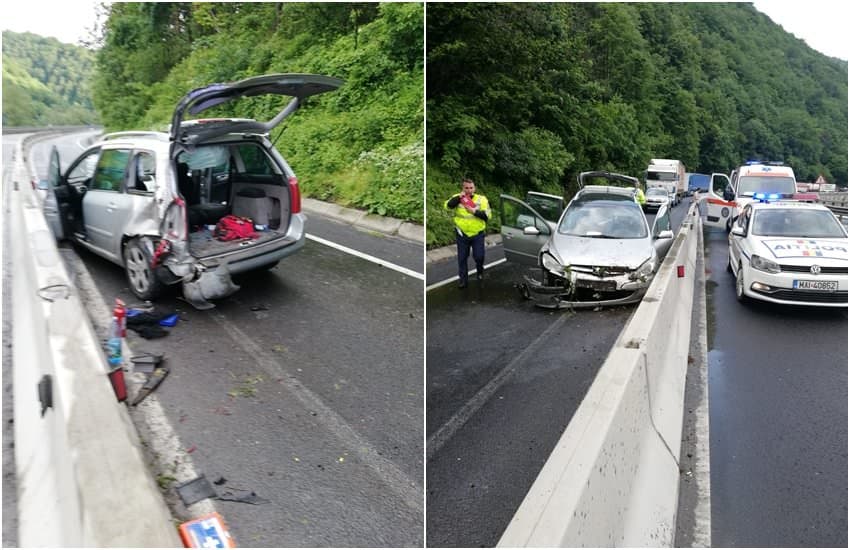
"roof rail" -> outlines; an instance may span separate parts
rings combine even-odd
[[[151,131],[121,131],[107,134],[101,137],[101,141],[131,137],[151,137],[158,138],[162,140],[167,140],[167,135],[161,132]]]

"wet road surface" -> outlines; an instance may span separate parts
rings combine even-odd
[[[182,300],[178,291],[167,293],[156,305],[180,313],[180,321],[164,339],[145,340],[128,330],[128,341],[133,351],[163,352],[171,372],[155,393],[185,450],[189,450],[196,469],[212,480],[225,478],[224,488],[250,490],[271,502],[259,505],[220,501],[216,504],[240,546],[266,547],[421,546],[423,541],[423,280],[382,267],[333,248],[308,240],[303,249],[268,272],[242,275],[235,280],[243,288],[208,311],[197,311]],[[421,259],[421,245],[365,232],[311,215],[308,230],[326,238],[346,234],[346,246],[387,253],[387,259],[416,269],[416,258]],[[122,268],[75,247],[107,303],[118,297],[134,304]],[[172,489],[174,480],[159,479]]]
[[[430,547],[471,547],[495,545],[566,427],[635,306],[623,306],[595,311],[545,310],[522,299],[514,286],[527,268],[505,262],[488,270],[482,286],[472,279],[468,288],[460,291],[453,283],[429,291],[427,297],[426,437],[427,505],[426,544]],[[674,229],[680,225],[689,205],[683,204],[672,211]],[[429,278],[448,269],[454,275],[454,259],[446,265],[428,268]],[[488,263],[499,255],[500,250],[488,251]]]
[[[847,309],[790,307],[758,302],[740,305],[735,297],[733,276],[726,271],[728,237],[724,230],[705,229],[708,324],[712,535],[713,547],[847,547],[847,396]]]

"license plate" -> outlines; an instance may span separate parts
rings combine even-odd
[[[793,289],[808,290],[831,291],[838,291],[838,281],[801,280],[794,280],[793,285]]]
[[[616,291],[616,281],[600,281],[577,279],[576,282],[576,287],[587,288],[599,291],[604,291],[611,292]]]

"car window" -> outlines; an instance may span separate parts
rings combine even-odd
[[[155,157],[153,153],[147,152],[137,152],[134,156],[132,164],[133,168],[131,172],[132,178],[128,187],[128,191],[152,192],[155,188]]]
[[[647,191],[646,195],[649,196],[665,196],[667,195],[667,191],[661,188],[651,188]]]
[[[645,218],[639,206],[632,201],[614,200],[602,200],[582,201],[571,202],[558,228],[559,233],[569,235],[586,237],[627,239],[632,238],[646,238],[648,233]]]
[[[69,170],[66,178],[69,184],[74,184],[87,183],[92,176],[94,172],[100,150],[96,149],[86,154],[85,156],[78,159],[76,164]]]
[[[757,211],[753,217],[752,233],[761,236],[815,238],[845,238],[846,234],[840,224],[831,212],[824,210],[792,209],[765,209]]]
[[[237,147],[237,150],[242,162],[243,167],[240,173],[255,175],[270,175],[278,173],[270,159],[263,149],[254,145],[245,144]]]
[[[653,224],[654,237],[658,237],[660,235],[661,231],[670,230],[671,228],[670,211],[665,209],[661,216],[656,216],[655,220]]]
[[[520,230],[530,226],[535,226],[542,234],[549,234],[549,229],[545,222],[537,217],[530,208],[520,203],[513,200],[502,200],[502,225]]]
[[[94,190],[113,191],[121,191],[130,154],[130,150],[104,150],[97,164],[90,188]]]
[[[789,177],[769,176],[745,176],[739,177],[737,195],[745,195],[757,193],[788,193],[792,194],[796,192],[796,184],[793,178]]]

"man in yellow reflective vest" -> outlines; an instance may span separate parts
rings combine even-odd
[[[469,179],[464,179],[462,183],[462,192],[453,196],[445,202],[445,209],[454,209],[454,218],[458,256],[458,262],[459,288],[466,288],[468,283],[468,271],[467,264],[470,248],[476,265],[477,277],[480,282],[483,278],[485,250],[485,231],[487,222],[491,215],[489,203],[486,197],[475,193],[475,183]]]

